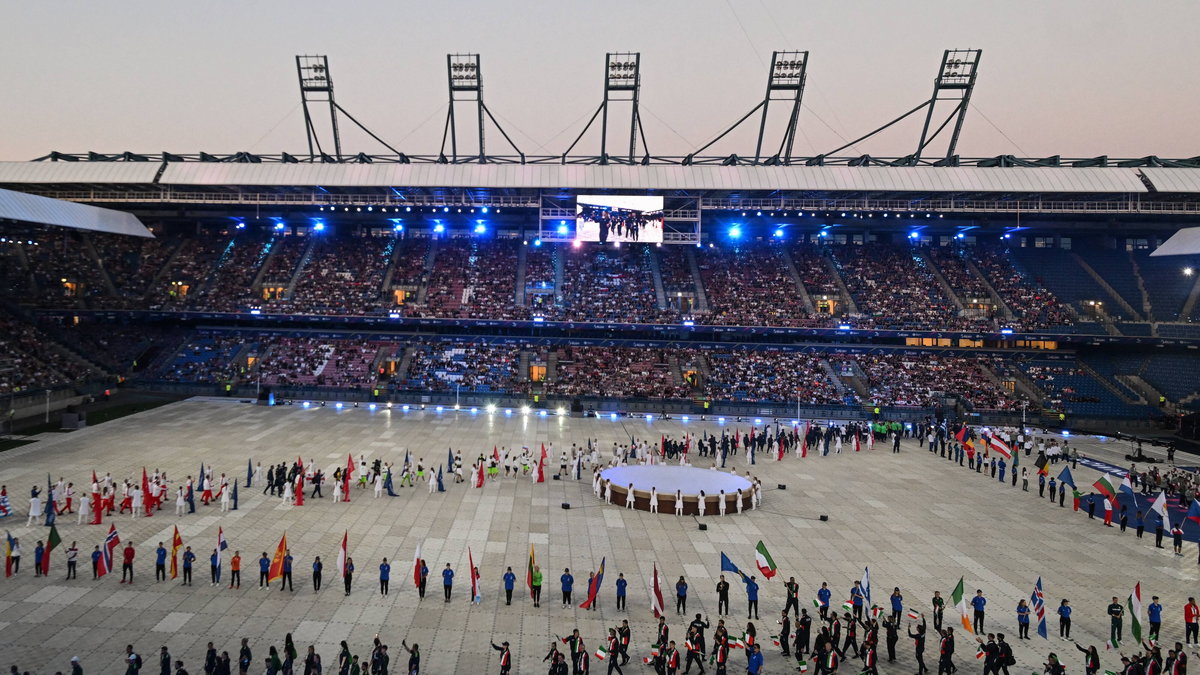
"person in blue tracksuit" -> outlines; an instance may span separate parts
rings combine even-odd
[[[516,578],[511,567],[508,567],[506,572],[503,576],[504,585],[506,597],[506,605],[511,605],[512,596]]]
[[[565,607],[572,605],[572,591],[574,579],[569,570],[569,568],[565,568],[563,573],[560,577],[563,605]]]

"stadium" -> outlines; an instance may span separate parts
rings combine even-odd
[[[764,98],[735,124],[689,154],[651,155],[640,109],[642,54],[616,51],[604,56],[603,101],[561,154],[524,154],[484,101],[480,55],[446,56],[447,114],[437,154],[403,153],[336,103],[329,57],[295,57],[307,143],[304,153],[50,152],[31,161],[0,161],[0,398],[5,404],[0,473],[6,483],[6,527],[23,541],[27,568],[47,531],[26,507],[28,484],[68,539],[115,569],[120,548],[100,549],[106,527],[78,526],[62,496],[91,492],[95,518],[137,544],[140,585],[157,543],[172,540],[242,543],[248,570],[286,534],[304,571],[318,552],[338,601],[194,599],[208,590],[77,592],[78,580],[30,589],[27,569],[0,584],[6,659],[44,673],[67,669],[73,651],[100,672],[122,672],[127,641],[152,665],[159,646],[207,673],[209,639],[236,657],[238,640],[251,636],[254,672],[283,632],[317,648],[331,672],[340,640],[375,664],[383,634],[395,669],[419,638],[428,672],[509,671],[533,672],[547,642],[579,625],[592,653],[621,614],[564,608],[539,616],[499,603],[501,565],[517,569],[519,597],[535,548],[553,587],[560,568],[576,568],[575,601],[603,597],[604,556],[622,562],[634,595],[636,659],[649,653],[663,582],[688,576],[698,597],[719,573],[714,557],[768,545],[782,564],[757,631],[771,673],[810,667],[769,644],[784,577],[848,587],[869,567],[884,614],[888,585],[921,604],[956,573],[996,596],[1001,625],[1042,569],[1058,596],[1075,598],[1084,637],[1103,643],[1108,589],[1123,599],[1137,581],[1169,598],[1173,618],[1197,582],[1197,566],[1141,542],[1142,528],[1200,539],[1195,453],[1200,450],[1200,248],[1200,157],[962,156],[958,149],[984,50],[945,49],[926,102],[835,150],[805,156],[795,150],[810,53],[778,50],[771,55]],[[435,578],[451,563],[478,602],[432,606],[340,595],[346,537],[358,549],[368,597],[380,554],[407,595],[424,549]],[[600,470],[636,472],[648,463],[741,468],[746,478],[712,502],[683,469],[661,479],[679,489],[614,484]],[[846,152],[905,119],[923,123],[910,155],[884,157]],[[1071,461],[1076,508],[1035,506],[1013,496],[1059,475]],[[1114,509],[1139,535],[1076,535],[1087,515]],[[102,514],[99,494],[143,485],[133,506]],[[340,132],[352,125],[382,146],[374,153],[345,151]],[[319,489],[327,473],[350,515],[329,515]],[[1016,644],[1016,667],[1043,667],[1046,648]],[[400,495],[391,514],[375,505],[395,466]],[[261,471],[291,464],[284,504]],[[997,537],[953,551],[985,522]],[[755,140],[751,149],[720,142],[737,128]],[[105,608],[143,617],[108,626]],[[1088,489],[1115,475],[1129,490]],[[960,635],[959,658],[975,653],[973,636]],[[664,524],[675,507],[691,532]],[[729,633],[741,634],[737,591]],[[187,516],[170,522],[176,491]],[[676,636],[682,663],[688,611]],[[214,599],[223,554],[214,548]],[[594,590],[580,572],[600,566]],[[646,672],[668,646],[654,644]],[[914,668],[903,638],[899,663]],[[827,673],[828,650],[811,667]],[[1169,505],[1151,508],[1160,487]]]

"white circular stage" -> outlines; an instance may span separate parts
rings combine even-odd
[[[603,481],[611,481],[614,505],[625,506],[627,493],[632,483],[635,499],[634,507],[640,510],[650,510],[650,490],[655,489],[658,494],[659,511],[666,513],[675,513],[675,495],[678,490],[683,494],[684,514],[699,514],[699,500],[701,491],[705,496],[705,514],[717,515],[721,491],[725,493],[727,513],[736,513],[736,497],[738,490],[742,491],[745,508],[749,508],[751,482],[744,477],[720,471],[683,466],[657,465],[629,465],[602,470],[600,476]]]

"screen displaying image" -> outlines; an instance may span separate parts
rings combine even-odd
[[[631,242],[658,243],[663,241],[663,214],[664,198],[660,196],[624,196],[614,195],[598,196],[582,195],[577,197],[576,240],[588,242]]]

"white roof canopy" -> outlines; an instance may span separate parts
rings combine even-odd
[[[132,214],[119,211],[0,189],[0,218],[40,224],[151,238],[153,234]]]

